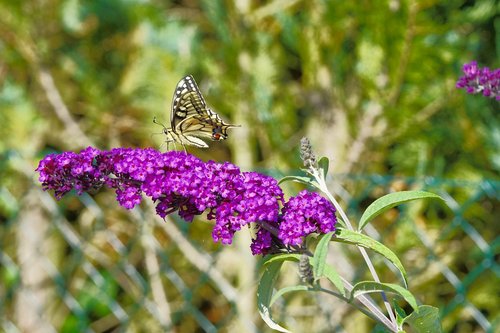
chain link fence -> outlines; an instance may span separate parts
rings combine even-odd
[[[255,303],[255,289],[259,275],[259,260],[249,255],[248,240],[242,235],[233,245],[222,247],[211,240],[210,226],[199,218],[190,224],[178,220],[174,215],[165,222],[157,218],[151,203],[143,203],[140,209],[125,211],[117,206],[112,191],[102,191],[93,195],[68,195],[58,203],[50,193],[42,192],[37,184],[32,184],[22,197],[16,198],[1,186],[0,263],[0,328],[6,332],[228,332],[238,330],[242,332],[266,331],[259,317]],[[392,209],[365,230],[391,248],[401,257],[409,273],[410,289],[422,302],[440,308],[444,329],[450,332],[498,332],[500,309],[500,268],[498,261],[500,244],[498,219],[499,213],[500,182],[491,180],[473,181],[454,181],[431,178],[406,178],[349,175],[333,177],[331,186],[347,204],[349,216],[354,216],[376,198],[392,190],[421,189],[437,193],[446,199],[446,203],[432,202],[413,203]],[[321,319],[312,303],[291,303],[282,309],[298,321],[305,321],[316,331],[332,331],[332,324],[317,324]],[[362,278],[366,272],[356,257],[346,253],[353,278]],[[345,313],[342,323],[335,323],[337,331],[350,331],[345,322],[355,314],[348,309],[332,309]],[[391,282],[390,266],[380,262],[382,279]],[[346,188],[356,196],[348,196]]]

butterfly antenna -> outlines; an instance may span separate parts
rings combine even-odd
[[[166,129],[166,126],[158,121],[156,117],[156,115],[153,119],[153,123],[161,126],[165,129]]]
[[[160,135],[165,134],[166,127],[165,126],[165,125],[157,121],[156,115],[153,119],[153,123],[159,125],[163,127],[163,128],[162,132],[158,133],[153,133],[150,135],[151,139],[154,135]],[[160,150],[163,145],[163,143],[160,147]]]

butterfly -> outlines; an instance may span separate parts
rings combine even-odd
[[[170,128],[163,126],[163,132],[166,136],[167,145],[170,143],[180,143],[185,149],[185,145],[190,145],[202,148],[208,148],[207,143],[200,138],[206,138],[215,141],[225,140],[227,137],[227,129],[240,126],[225,123],[218,114],[208,107],[194,79],[191,75],[187,75],[178,82],[173,97],[171,109],[170,124]],[[153,122],[159,124],[155,118]]]

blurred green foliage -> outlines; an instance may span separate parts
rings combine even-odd
[[[454,87],[463,63],[476,59],[483,66],[500,67],[500,4],[493,0],[465,1],[376,1],[368,2],[276,0],[272,1],[38,0],[22,1],[0,0],[0,244],[2,268],[0,294],[1,317],[14,317],[12,287],[22,282],[17,269],[20,243],[18,226],[23,220],[23,213],[34,210],[28,194],[40,191],[34,170],[40,158],[49,152],[81,149],[90,144],[105,150],[117,146],[159,147],[162,143],[161,128],[151,123],[154,115],[167,124],[172,93],[181,76],[193,74],[209,104],[227,121],[243,125],[231,131],[227,142],[211,144],[210,150],[188,149],[203,159],[232,160],[246,170],[265,170],[268,174],[293,173],[300,165],[298,149],[301,136],[309,136],[318,154],[332,158],[332,169],[336,173],[415,177],[430,176],[472,181],[493,180],[489,197],[477,196],[475,187],[453,188],[450,192],[462,209],[444,211],[436,206],[427,216],[417,213],[430,233],[453,222],[465,228],[450,228],[441,241],[456,252],[446,254],[446,261],[465,273],[474,270],[474,259],[467,263],[460,253],[475,247],[459,240],[466,235],[469,222],[492,246],[492,253],[498,253],[498,186],[500,163],[500,131],[499,102],[465,94]],[[93,198],[64,198],[58,205],[59,213],[39,213],[54,220],[62,216],[72,222],[81,236],[109,255],[126,255],[143,274],[142,251],[136,238],[137,228],[117,206],[111,193],[100,193]],[[110,279],[108,266],[96,275],[103,279],[98,291],[87,281],[68,287],[79,305],[54,317],[53,326],[64,331],[80,330],[95,320],[100,323],[92,329],[113,327],[113,321],[101,320],[108,310],[102,308],[99,297],[122,300],[128,310],[130,327],[139,331],[159,325],[144,317],[147,312],[127,293],[116,274]],[[64,268],[69,258],[82,258],[63,239],[58,228],[52,226],[42,235],[62,251],[51,257],[60,271],[68,270],[58,285],[63,286],[81,273],[78,267]],[[415,230],[408,224],[394,226],[383,220],[376,226],[384,229],[385,242],[411,254]],[[465,287],[490,310],[483,315],[491,320],[498,315],[498,304],[486,300],[496,289],[494,276]],[[435,276],[421,285],[427,298],[424,303],[439,306],[442,293],[450,300],[453,291],[440,289]],[[478,325],[458,312],[446,318],[445,329],[456,332],[470,332]],[[359,210],[380,194],[362,182],[349,183],[348,190],[368,202],[350,203]],[[111,229],[125,245],[125,252],[114,252],[94,234]],[[197,326],[191,321],[183,321],[183,312],[179,309],[177,329],[187,332]],[[208,228],[194,224],[191,239],[207,239]],[[98,206],[107,207],[104,216],[87,223],[89,211]],[[217,298],[217,290],[202,290],[205,299]],[[185,260],[176,261],[178,271],[191,270]],[[186,290],[200,282],[205,276],[196,274]],[[414,269],[416,276],[430,274],[423,267]],[[169,237],[157,234],[160,244],[166,246]],[[188,313],[203,308],[202,304],[191,304]],[[182,258],[182,252],[170,249],[175,256]],[[204,249],[215,247],[207,240]],[[115,258],[124,267],[129,262]],[[63,299],[65,288],[58,293]]]

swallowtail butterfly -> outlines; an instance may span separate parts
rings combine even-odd
[[[206,138],[215,141],[225,140],[227,137],[227,129],[240,126],[225,123],[218,114],[208,107],[193,77],[189,75],[181,79],[177,85],[173,96],[170,121],[171,128],[164,127],[163,132],[166,136],[166,142],[180,143],[183,147],[187,144],[201,148],[208,148],[208,144],[199,138]],[[157,123],[156,119],[152,120]]]

